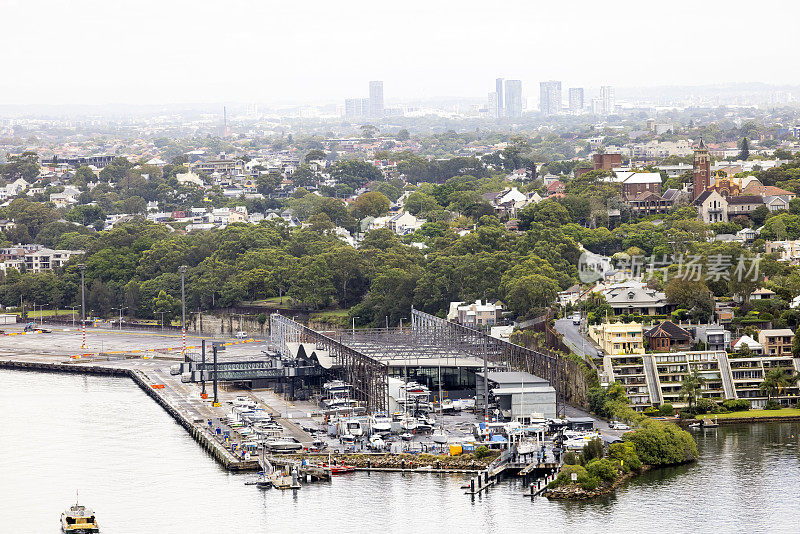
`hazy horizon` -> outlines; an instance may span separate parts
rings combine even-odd
[[[624,87],[685,86],[753,82],[769,73],[768,85],[800,85],[800,72],[793,68],[797,39],[793,25],[800,8],[768,0],[757,5],[715,1],[702,3],[678,1],[659,8],[627,0],[602,4],[580,1],[571,3],[569,10],[547,11],[539,4],[513,1],[492,6],[471,0],[451,6],[413,1],[395,5],[358,0],[342,5],[300,1],[289,6],[233,0],[224,4],[182,1],[124,0],[119,2],[34,0],[3,0],[5,20],[0,46],[7,51],[0,88],[0,105],[145,105],[232,102],[254,102],[280,106],[340,102],[347,98],[366,97],[368,80],[384,80],[386,102],[438,98],[483,98],[494,89],[495,77],[523,80],[523,93],[531,103],[538,99],[538,82],[553,79],[562,80],[562,87],[585,87],[589,91],[602,85]]]

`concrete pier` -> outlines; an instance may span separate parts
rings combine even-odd
[[[84,374],[130,378],[151,398],[156,402],[226,469],[233,471],[254,471],[259,469],[257,458],[246,460],[235,455],[208,430],[207,419],[224,417],[227,411],[227,407],[211,407],[211,399],[201,399],[192,386],[183,383],[164,369],[160,369],[150,361],[150,365],[143,365],[135,360],[105,360],[93,359],[89,362],[77,362],[49,356],[17,356],[11,357],[0,354],[0,369],[13,369],[30,371]],[[170,362],[161,361],[159,366],[168,366]]]

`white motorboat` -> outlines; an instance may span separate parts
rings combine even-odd
[[[354,435],[350,434],[344,434],[340,436],[340,441],[341,439],[342,443],[348,444],[352,444],[354,443],[356,439]]]
[[[413,434],[409,432],[405,432],[400,435],[401,439],[405,441],[411,441],[413,438]]]
[[[407,416],[402,419],[402,428],[407,431],[412,432],[417,429],[418,423],[415,417]]]
[[[370,448],[374,450],[384,450],[386,443],[379,435],[375,434],[370,438],[369,443]]]
[[[258,403],[248,397],[244,396],[237,396],[232,402],[233,406],[239,408],[247,408],[252,409],[257,407]]]
[[[293,452],[302,449],[302,444],[294,438],[288,437],[283,437],[266,441],[265,444],[266,449],[270,452],[276,453],[285,452]]]
[[[431,436],[432,441],[434,441],[434,443],[441,444],[439,445],[448,443],[448,436],[444,433],[442,429],[439,429],[438,431]]]
[[[370,419],[370,425],[372,433],[387,433],[391,432],[391,428],[392,418],[388,416],[385,412],[376,412]]]
[[[346,433],[351,435],[355,437],[359,437],[364,435],[364,430],[362,426],[360,421],[356,419],[349,419],[345,421]]]
[[[440,403],[440,408],[441,412],[452,412],[456,411],[455,405],[452,399],[443,399]]]
[[[521,455],[532,454],[536,449],[536,443],[534,440],[527,438],[523,438],[517,445],[517,453]]]

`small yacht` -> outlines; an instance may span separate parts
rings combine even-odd
[[[379,434],[391,432],[391,428],[392,418],[388,416],[385,412],[376,412],[370,419],[370,425],[372,433],[379,433]]]
[[[61,524],[63,533],[95,533],[100,531],[98,523],[93,510],[87,507],[79,505],[76,500],[76,504],[67,509],[61,516]]]

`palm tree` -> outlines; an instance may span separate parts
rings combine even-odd
[[[796,383],[800,378],[800,374],[795,373],[793,369],[786,367],[777,367],[766,372],[764,378],[759,387],[760,391],[767,394],[767,402],[769,403],[772,396],[778,396],[784,388],[789,387]]]
[[[688,404],[691,409],[693,402],[696,398],[706,380],[704,377],[702,377],[697,369],[692,369],[689,374],[685,375],[682,381],[682,386],[679,392],[679,397],[681,400],[688,397]]]

